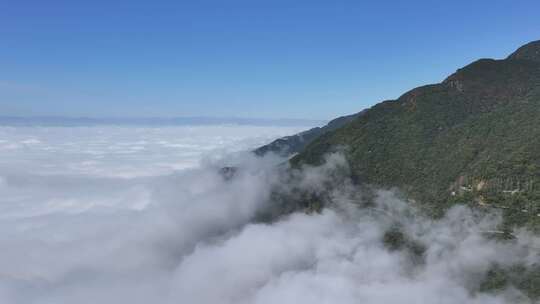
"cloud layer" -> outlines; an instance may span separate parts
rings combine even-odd
[[[223,153],[244,149],[260,140],[261,131],[229,130],[230,136],[222,146],[215,143],[223,130],[204,130],[203,134],[186,130],[106,130],[68,128],[63,130],[23,129],[4,141],[4,156],[11,155],[13,162],[2,161],[2,213],[0,222],[0,303],[284,303],[505,303],[528,299],[511,286],[494,294],[477,292],[486,272],[493,265],[534,264],[540,261],[538,254],[539,240],[523,231],[518,231],[519,238],[511,242],[499,242],[486,237],[485,232],[495,229],[499,219],[497,214],[481,214],[464,207],[455,207],[443,218],[436,221],[423,217],[391,192],[379,191],[372,206],[359,205],[355,198],[363,194],[344,181],[329,194],[333,204],[319,213],[296,212],[265,223],[255,221],[259,212],[269,209],[272,189],[290,190],[293,185],[284,183],[275,158],[256,159],[245,153]],[[316,191],[328,183],[328,172],[347,165],[340,155],[331,155],[324,166],[297,171],[295,186],[308,191]],[[157,150],[181,163],[185,146],[167,151],[159,141],[180,145],[199,141],[198,159],[205,158],[199,165],[181,171],[165,170],[157,164],[165,161]],[[396,227],[411,245],[393,248],[385,241]],[[108,150],[127,142],[145,147],[119,156]],[[238,171],[231,180],[223,178],[218,169],[225,164],[238,166]],[[103,158],[93,158],[84,152],[101,142],[94,150],[103,152]],[[208,147],[223,149],[205,157],[202,152]],[[11,154],[9,145],[17,141],[19,154]],[[99,162],[89,164],[85,170],[75,165],[88,160]],[[49,153],[44,147],[64,150]],[[136,169],[144,162],[142,172]]]

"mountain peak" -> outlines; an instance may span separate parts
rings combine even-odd
[[[540,40],[537,40],[524,45],[518,49],[507,58],[509,59],[518,59],[535,61],[540,62]]]

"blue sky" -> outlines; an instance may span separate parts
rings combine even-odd
[[[239,1],[104,1],[54,1],[0,0],[0,115],[35,116],[48,115],[106,117],[149,117],[192,116],[326,119],[359,111],[382,100],[395,98],[417,85],[438,82],[461,66],[481,57],[502,58],[527,41],[540,39],[540,1],[341,1],[337,0]]]

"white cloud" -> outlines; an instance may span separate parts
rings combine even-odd
[[[465,207],[454,208],[440,221],[425,219],[389,192],[380,192],[376,203],[377,213],[355,206],[355,189],[345,182],[330,195],[336,204],[319,214],[294,213],[271,223],[254,223],[257,213],[267,207],[271,189],[276,185],[285,191],[292,185],[283,183],[275,165],[278,159],[257,159],[246,153],[227,154],[256,144],[264,137],[287,131],[283,129],[260,129],[255,131],[238,127],[212,128],[197,129],[75,128],[4,129],[0,139],[9,143],[34,138],[40,141],[17,150],[0,150],[1,199],[0,238],[0,303],[236,303],[504,303],[514,300],[512,289],[497,295],[473,293],[486,269],[494,262],[505,265],[521,262],[530,264],[538,262],[538,256],[527,245],[540,240],[524,231],[515,243],[500,243],[483,238],[482,232],[493,228],[499,218],[495,215],[479,216]],[[346,171],[346,161],[338,155],[331,155],[325,165],[296,172],[297,185],[312,192],[321,189],[328,183],[328,174],[338,168]],[[407,236],[426,247],[423,263],[415,263],[406,251],[389,251],[382,242],[383,234],[398,220]],[[233,179],[227,181],[216,171],[224,163],[237,165],[239,169]],[[197,166],[177,172],[163,164],[181,163],[191,157],[197,160]],[[205,145],[221,149],[209,154]]]

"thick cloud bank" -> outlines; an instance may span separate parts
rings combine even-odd
[[[275,158],[256,159],[245,153],[234,153],[220,158],[208,157],[196,167],[175,172],[162,170],[157,164],[166,161],[149,152],[155,145],[146,144],[144,153],[139,149],[134,159],[119,156],[115,162],[107,154],[81,171],[79,153],[67,153],[59,147],[69,142],[58,138],[58,159],[34,147],[23,151],[25,158],[12,155],[12,164],[2,162],[1,204],[4,211],[0,218],[0,303],[268,303],[512,303],[530,300],[511,284],[495,293],[479,292],[485,273],[495,264],[503,266],[519,263],[529,267],[539,262],[539,240],[524,231],[517,231],[518,239],[502,242],[486,236],[486,232],[496,229],[498,214],[481,214],[464,207],[454,207],[440,221],[424,218],[390,192],[379,191],[371,205],[359,204],[355,198],[363,194],[344,182],[329,193],[332,204],[320,213],[298,211],[266,222],[257,221],[259,213],[271,208],[272,189],[290,190],[294,186],[284,182]],[[331,155],[325,165],[296,172],[295,186],[310,191],[324,188],[333,169],[347,167],[340,155]],[[100,148],[118,145],[107,138],[115,130],[106,130],[103,137],[95,136],[95,130],[73,129],[74,138],[102,141]],[[238,168],[232,178],[225,178],[218,170],[224,163]],[[122,142],[138,142],[143,140],[123,129]],[[33,142],[19,145],[44,145],[49,135],[44,135]],[[144,173],[135,170],[146,159]],[[30,164],[44,166],[39,171],[28,168]],[[247,143],[252,133],[236,141]],[[165,131],[168,142],[176,138]],[[164,134],[148,135],[147,141]]]

